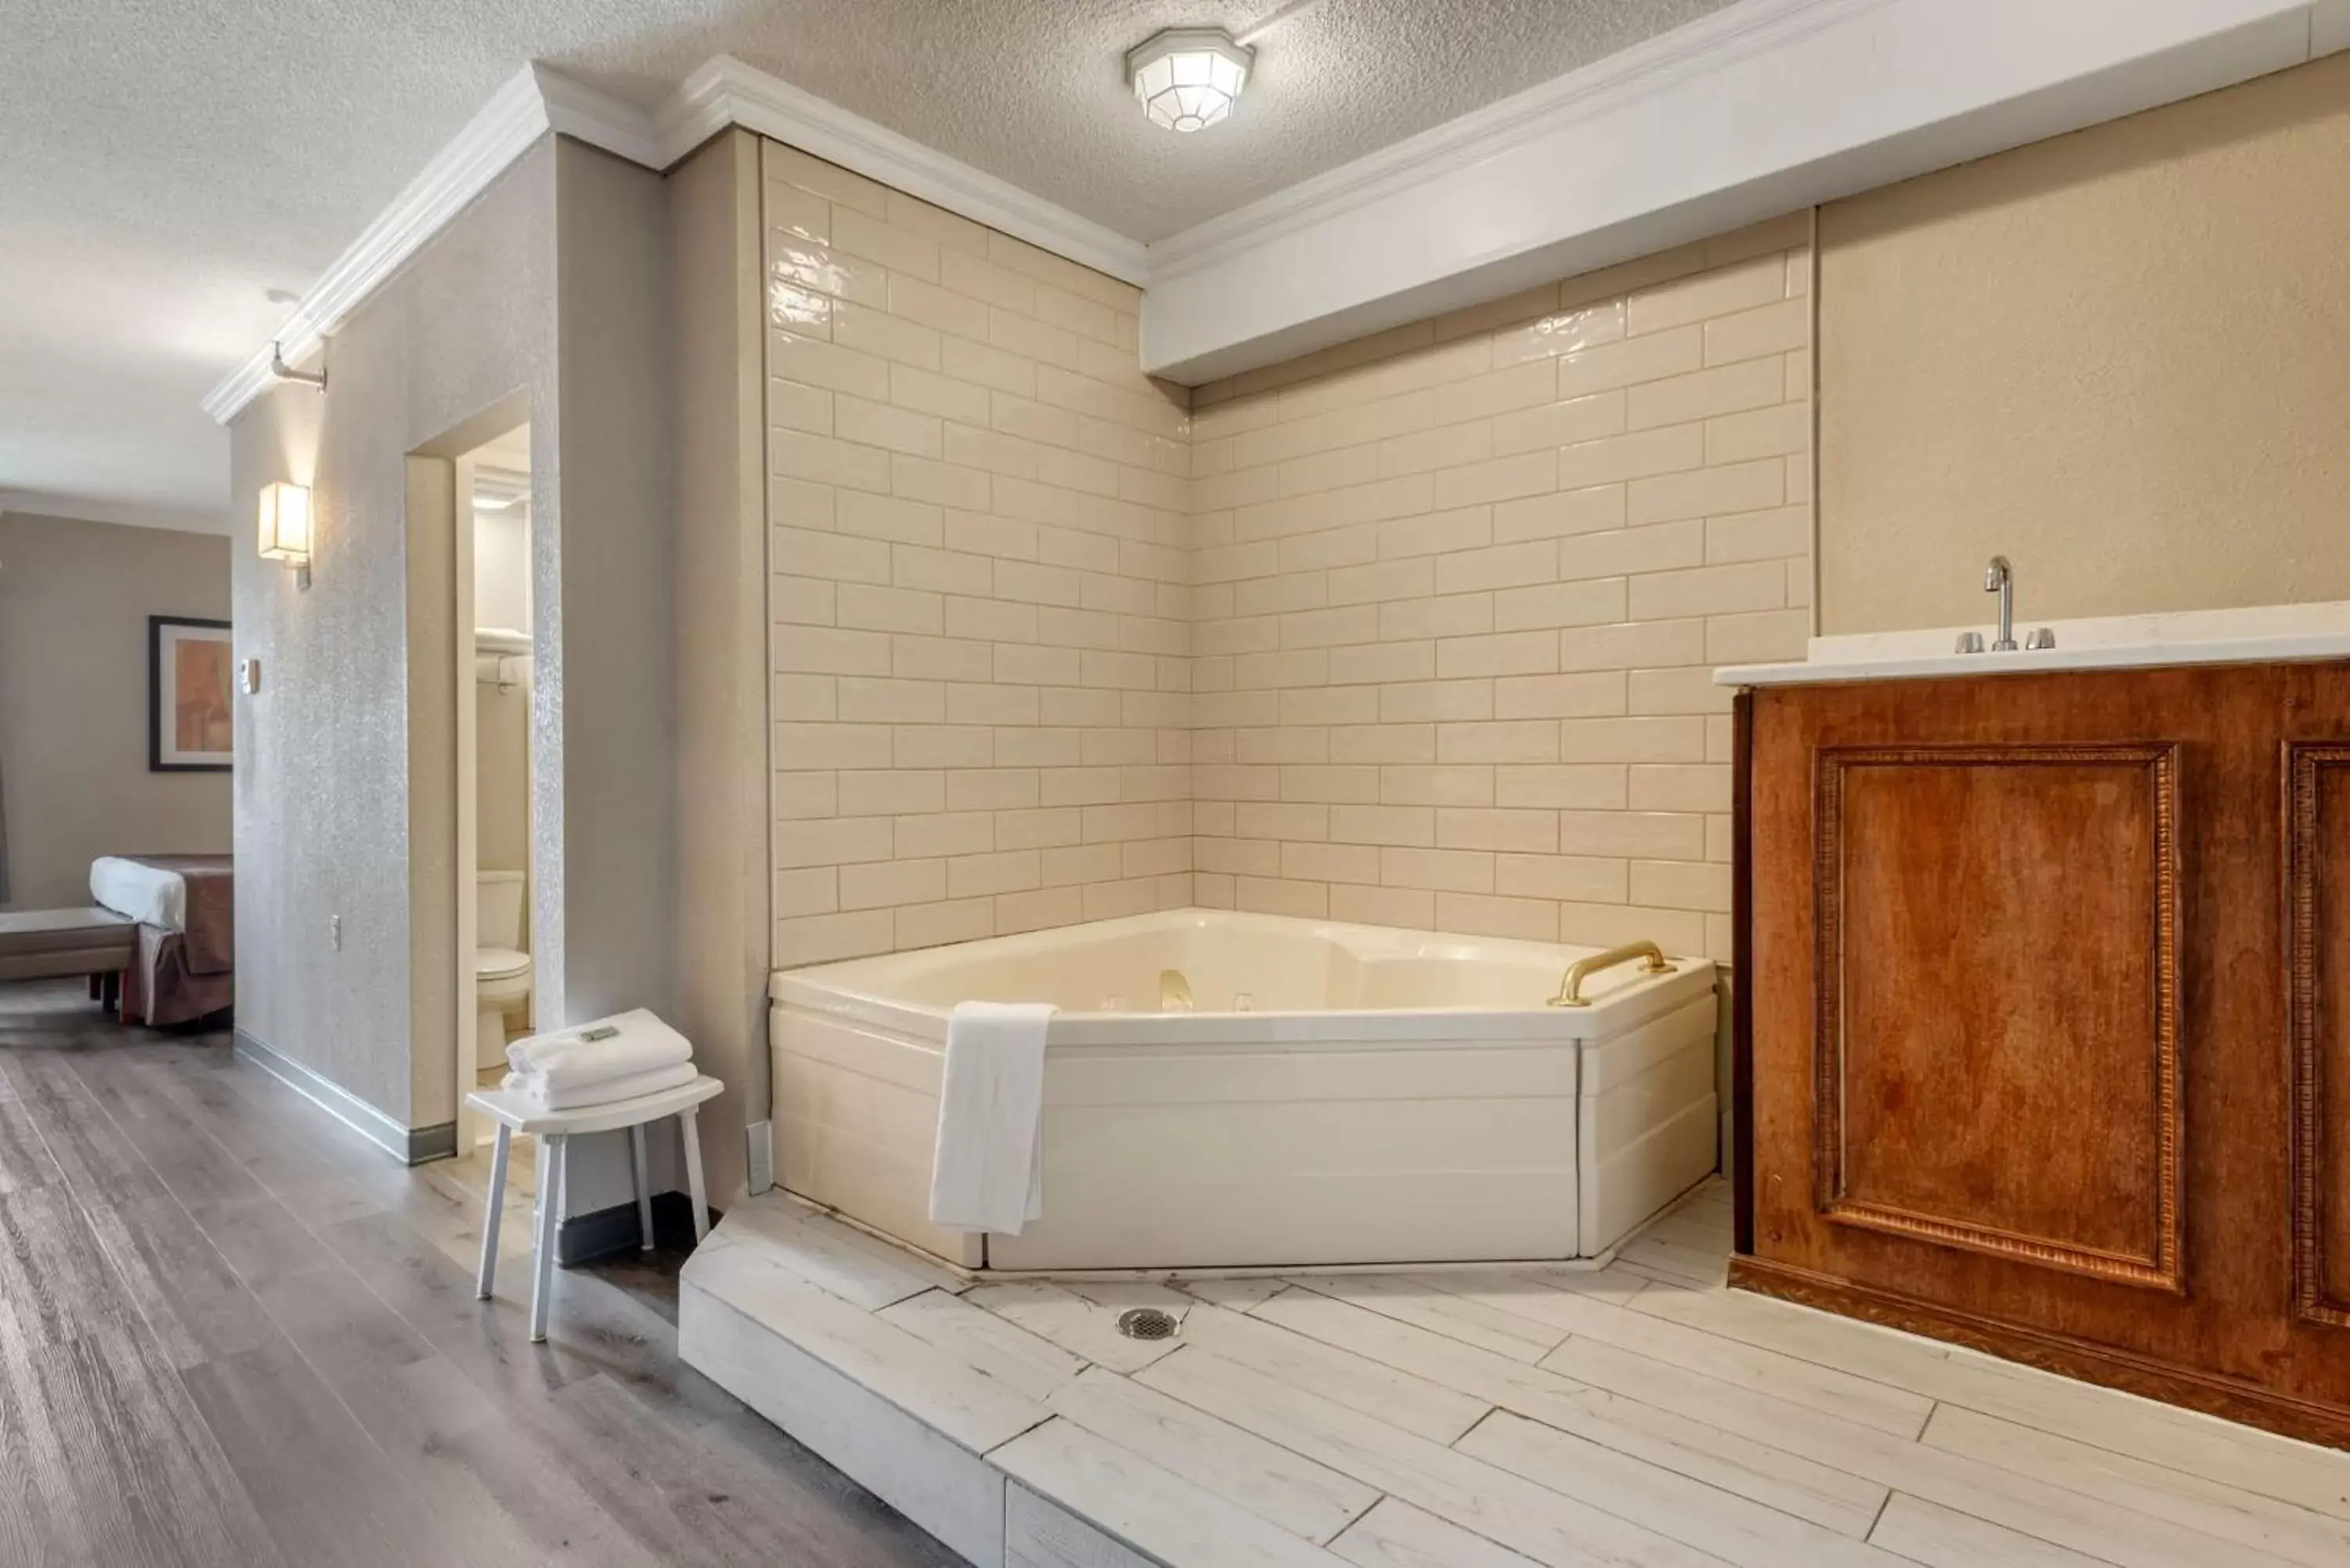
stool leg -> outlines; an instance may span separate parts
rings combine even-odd
[[[636,1199],[640,1227],[640,1251],[650,1251],[655,1244],[650,1190],[649,1168],[644,1125],[639,1123],[630,1128],[632,1168]]]
[[[493,1297],[500,1228],[507,1173],[512,1128],[501,1123],[496,1129],[483,1234],[481,1256],[477,1282],[477,1299],[486,1300]]]
[[[708,1213],[703,1170],[697,1127],[697,1107],[689,1107],[680,1113],[687,1169],[694,1234],[697,1244],[706,1238],[708,1231]]]
[[[542,1344],[546,1338],[557,1232],[562,1204],[561,1192],[567,1141],[564,1135],[552,1135],[542,1138],[542,1162],[538,1176],[538,1211],[533,1257],[533,1284],[530,1310],[530,1342]]]

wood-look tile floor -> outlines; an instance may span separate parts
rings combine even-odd
[[[2350,1566],[2350,1457],[1950,1346],[1722,1288],[1731,1209],[1718,1181],[1631,1241],[1609,1267],[1190,1281],[967,1282],[775,1193],[740,1204],[696,1258],[686,1284],[733,1308],[732,1333],[785,1339],[1080,1519],[1177,1568],[1353,1563],[1362,1568],[2269,1568]],[[1149,1344],[1118,1336],[1112,1320],[1133,1305],[1159,1306],[1182,1320],[1177,1337]],[[786,1425],[804,1414],[805,1392],[775,1411]],[[755,1371],[760,1353],[746,1340],[729,1354]],[[1102,1549],[1087,1563],[1144,1561]]]
[[[527,1343],[522,1267],[503,1270],[497,1301],[475,1301],[472,1275],[480,1218],[477,1160],[405,1169],[266,1074],[233,1061],[225,1034],[162,1034],[113,1025],[71,983],[0,984],[0,1564],[255,1565],[593,1563],[949,1564],[951,1554],[675,1358],[675,1254],[561,1273],[550,1344]],[[503,1231],[527,1252],[525,1199],[511,1205]]]

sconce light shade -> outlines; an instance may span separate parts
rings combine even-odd
[[[258,494],[258,553],[263,558],[307,565],[311,554],[312,541],[311,492],[307,487],[283,482],[265,484]]]

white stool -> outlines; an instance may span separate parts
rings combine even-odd
[[[629,1128],[633,1175],[642,1248],[651,1250],[653,1240],[644,1125],[674,1115],[681,1122],[696,1242],[708,1234],[708,1212],[697,1126],[698,1106],[722,1092],[723,1083],[707,1075],[654,1095],[570,1110],[548,1110],[529,1096],[509,1090],[480,1090],[466,1096],[466,1107],[494,1121],[496,1129],[476,1294],[484,1301],[493,1295],[499,1230],[511,1138],[517,1131],[539,1138],[542,1155],[537,1174],[529,1326],[533,1344],[546,1341],[557,1228],[561,1218],[569,1136]]]

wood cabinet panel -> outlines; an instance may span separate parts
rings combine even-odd
[[[2284,749],[2288,923],[2289,1070],[2292,1107],[2292,1216],[2294,1310],[2305,1321],[2350,1326],[2350,746],[2287,743]]]
[[[2305,1436],[2350,1444],[2350,663],[2033,674],[1758,690],[1743,699],[1740,773],[1739,1139],[1752,1150],[1733,1281]]]
[[[2080,1273],[2177,1291],[2180,1286],[2178,1050],[2176,1012],[2176,756],[2168,745],[1825,747],[1816,760],[1818,1209],[1826,1218],[2002,1254]]]

